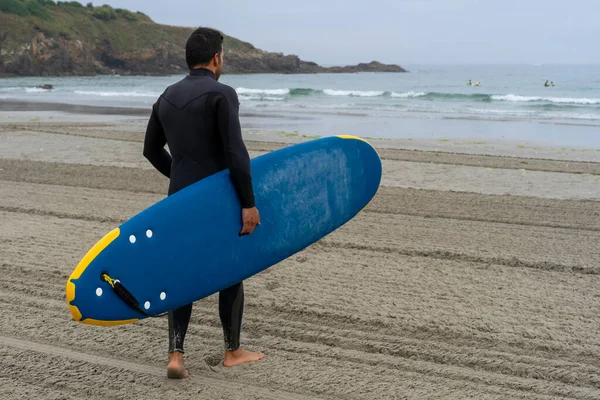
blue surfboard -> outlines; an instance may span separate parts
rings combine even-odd
[[[107,326],[130,323],[151,316],[155,316],[206,297],[269,268],[322,238],[349,221],[369,203],[378,190],[382,172],[381,160],[375,150],[367,141],[351,136],[335,136],[294,145],[251,159],[251,165],[256,203],[261,215],[261,223],[251,235],[239,237],[242,226],[240,204],[227,169],[193,184],[147,208],[107,234],[84,256],[67,281],[66,298],[73,319],[82,323]],[[114,290],[116,280],[139,305],[136,309]]]

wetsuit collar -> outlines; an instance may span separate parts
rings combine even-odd
[[[189,75],[192,76],[207,76],[216,80],[216,78],[215,74],[211,71],[207,69],[201,68],[197,68],[199,69],[194,69],[190,70]]]

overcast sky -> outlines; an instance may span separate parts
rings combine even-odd
[[[297,54],[303,59],[323,64],[348,64],[376,60],[404,65],[425,63],[446,64],[479,64],[494,63],[527,64],[566,63],[600,64],[600,0],[347,0],[343,1],[325,0],[227,0],[217,1],[177,0],[158,1],[142,0],[94,0],[94,5],[109,4],[113,6],[146,13],[156,22],[181,26],[212,26],[265,50]]]

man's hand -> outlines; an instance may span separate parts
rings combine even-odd
[[[239,235],[242,236],[242,235],[251,234],[255,230],[256,226],[260,224],[260,217],[258,209],[255,207],[251,208],[242,208],[242,214],[243,228]]]

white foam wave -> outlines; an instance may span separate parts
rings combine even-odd
[[[4,88],[0,88],[0,92],[8,92],[23,91],[24,87],[8,87]]]
[[[394,92],[391,93],[391,97],[396,98],[411,98],[424,96],[427,94],[423,92],[415,92],[411,91],[411,92],[398,93]]]
[[[569,115],[564,118],[572,119],[589,120],[600,120],[600,115],[596,114],[569,114]]]
[[[48,90],[47,89],[37,88],[27,88],[24,90],[28,93],[41,93],[48,92]]]
[[[590,98],[573,98],[551,97],[523,96],[511,94],[506,95],[491,95],[492,100],[502,101],[517,102],[528,102],[543,101],[560,104],[582,104],[587,105],[600,104],[600,99]]]
[[[369,91],[347,90],[338,90],[326,89],[322,92],[326,95],[333,96],[344,96],[367,97],[373,97],[382,96],[386,93],[383,91]]]
[[[75,91],[76,94],[89,96],[112,97],[156,97],[160,96],[160,93],[146,92],[114,92],[92,91]]]
[[[236,89],[237,95],[271,95],[273,96],[280,95],[280,96],[289,94],[291,89],[257,89],[245,88],[241,87]]]
[[[280,101],[284,100],[280,97],[267,96],[262,98],[263,100],[272,101]]]
[[[467,111],[473,113],[477,114],[492,115],[512,115],[519,116],[536,115],[540,114],[536,111],[524,110],[508,110],[488,109],[468,108]],[[458,113],[459,110],[452,110],[453,113]]]
[[[283,101],[284,99],[283,97],[267,96],[247,95],[240,95],[239,98],[243,101]]]

